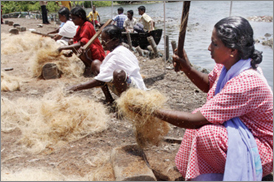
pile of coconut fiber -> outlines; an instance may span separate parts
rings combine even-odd
[[[84,65],[82,62],[74,53],[72,57],[66,57],[61,53],[56,50],[61,46],[52,39],[48,37],[43,37],[39,35],[33,34],[29,32],[25,32],[24,34],[16,35],[1,34],[1,54],[6,55],[10,55],[21,52],[24,53],[25,57],[23,60],[27,60],[29,69],[32,77],[36,77],[37,78],[41,76],[42,70],[45,63],[55,63],[64,76],[69,77],[78,77],[82,75],[84,70]]]
[[[157,145],[165,135],[169,132],[170,128],[169,124],[159,119],[152,116],[151,114],[154,110],[162,108],[167,107],[166,104],[167,98],[157,90],[152,90],[146,91],[134,88],[130,88],[130,89],[123,93],[120,98],[116,100],[119,113],[131,121],[135,129],[136,140],[139,146],[145,147],[149,144]],[[138,114],[132,110],[136,110],[136,107],[139,112]]]
[[[1,132],[8,132],[12,131],[16,128],[20,129],[22,133],[22,137],[18,142],[22,144],[31,152],[40,152],[47,148],[54,148],[68,142],[77,140],[86,136],[92,134],[106,130],[108,126],[109,116],[104,105],[96,102],[87,97],[72,95],[65,95],[62,88],[58,88],[46,94],[41,98],[28,98],[22,97],[15,100],[11,100],[2,97],[1,102]]]
[[[19,91],[20,89],[20,85],[21,81],[20,78],[8,75],[7,73],[1,72],[1,91]]]
[[[110,160],[110,154],[99,149],[97,154],[94,156],[89,156],[85,158],[86,162],[91,165],[90,172],[84,176],[74,175],[68,174],[64,174],[57,168],[52,169],[51,167],[40,167],[36,168],[32,167],[26,167],[21,170],[1,169],[1,180],[6,181],[115,181],[115,178]]]

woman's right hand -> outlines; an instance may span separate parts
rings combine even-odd
[[[176,72],[180,71],[184,71],[185,73],[185,71],[190,69],[191,65],[189,61],[186,53],[184,49],[183,52],[183,58],[180,58],[177,54],[177,49],[175,49],[174,54],[172,57],[173,57],[173,65],[175,69]]]

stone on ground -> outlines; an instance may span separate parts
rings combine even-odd
[[[60,78],[61,74],[60,70],[58,69],[56,64],[54,63],[47,63],[43,66],[42,71],[42,77],[45,79],[53,79]]]
[[[145,155],[142,149],[137,146],[139,145],[126,145],[128,146],[118,147],[113,149],[111,155],[111,160],[116,180],[117,181],[157,181],[157,180],[153,172],[148,166],[143,156]]]

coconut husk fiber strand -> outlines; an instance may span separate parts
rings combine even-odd
[[[1,91],[18,91],[20,90],[21,80],[17,77],[11,76],[6,73],[2,72],[1,73]]]
[[[95,156],[89,155],[86,157],[80,156],[81,159],[86,159],[86,163],[90,165],[89,172],[85,175],[80,175],[78,171],[72,171],[68,173],[61,172],[59,168],[55,168],[42,166],[39,166],[35,168],[31,167],[26,167],[22,169],[14,168],[9,168],[7,169],[3,167],[1,170],[1,180],[4,181],[115,181],[115,177],[113,172],[112,165],[110,159],[110,153],[105,152],[99,149],[97,154]],[[77,167],[83,163],[74,163]],[[49,166],[51,165],[46,165]]]
[[[108,126],[109,116],[107,110],[103,104],[98,103],[87,97],[72,95],[66,96],[63,92],[63,88],[58,88],[48,93],[41,98],[20,98],[16,100],[10,100],[6,98],[2,98],[1,103],[1,131],[11,131],[17,128],[21,129],[22,137],[19,141],[25,147],[32,152],[40,152],[46,148],[54,148],[68,142],[77,140],[86,136],[92,134],[106,130]]]
[[[55,41],[50,43],[49,39],[44,39],[45,43],[46,44],[42,44],[42,46],[38,48],[30,59],[29,58],[31,72],[33,77],[38,77],[42,74],[42,69],[45,63],[54,63],[58,66],[57,67],[62,73],[64,75],[67,77],[78,77],[82,74],[84,69],[84,65],[81,60],[79,60],[75,54],[71,57],[66,57],[62,55],[56,51],[59,46],[57,46]]]
[[[26,57],[22,60],[27,60],[29,69],[32,77],[38,78],[42,74],[42,69],[45,63],[55,63],[64,76],[69,77],[78,77],[82,75],[84,71],[84,65],[82,62],[74,53],[72,57],[66,57],[56,51],[60,46],[57,42],[52,39],[48,37],[44,37],[30,33],[31,32],[26,32],[26,33],[14,36],[3,34],[1,34],[1,54],[8,55],[17,54],[21,52]],[[66,52],[65,50],[61,52]]]
[[[154,110],[162,108],[167,107],[166,104],[167,98],[157,90],[152,90],[146,91],[134,88],[130,88],[130,89],[123,93],[120,98],[116,100],[119,113],[123,115],[123,116],[131,121],[135,129],[136,140],[139,146],[145,147],[149,144],[158,145],[163,136],[164,136],[169,132],[170,128],[169,123],[154,117],[150,115]],[[140,109],[140,115],[130,110],[129,107],[133,108],[133,110],[136,108]]]
[[[1,170],[1,180],[4,181],[88,181],[88,178],[69,174],[70,175],[65,175],[55,168],[53,169],[49,167],[35,167],[37,168],[31,167],[27,167],[29,168],[24,168],[21,170],[15,170],[7,169]]]

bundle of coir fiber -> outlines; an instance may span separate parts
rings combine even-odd
[[[7,34],[1,34],[1,54],[8,55],[12,55],[17,53],[17,54],[21,52],[26,57],[22,60],[27,60],[29,64],[29,68],[31,73],[31,76],[37,78],[41,76],[42,70],[45,63],[55,63],[64,76],[69,77],[78,77],[82,75],[84,71],[84,65],[82,62],[74,53],[72,57],[65,57],[56,50],[61,46],[52,39],[48,37],[44,37],[30,33],[31,32],[27,32],[16,36],[11,36]]]
[[[1,131],[5,132],[9,132],[17,128],[21,129],[22,137],[18,142],[26,146],[29,151],[34,153],[43,151],[46,148],[55,148],[56,146],[60,146],[68,142],[77,140],[86,136],[92,134],[106,130],[108,126],[109,116],[104,105],[96,102],[86,97],[81,97],[74,95],[65,96],[63,93],[62,88],[58,88],[40,98],[19,98],[13,101],[6,98],[1,98]]]
[[[131,121],[135,128],[136,141],[140,147],[145,147],[149,144],[158,145],[163,136],[167,134],[170,128],[169,124],[155,117],[151,116],[151,114],[154,110],[166,107],[165,102],[166,104],[167,98],[158,91],[156,90],[152,90],[146,91],[138,89],[131,88],[123,93],[120,98],[116,100],[119,113]],[[139,113],[134,112],[134,110],[138,107]]]
[[[1,91],[19,91],[20,89],[20,81],[18,77],[9,76],[9,75],[3,72],[1,72]]]

